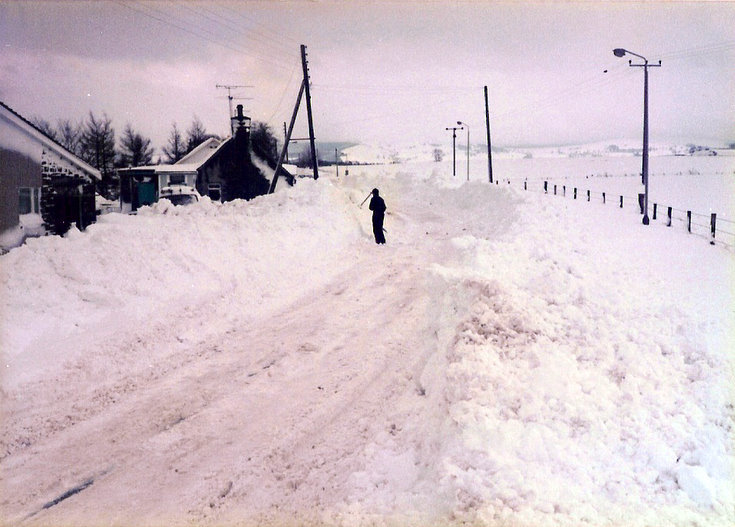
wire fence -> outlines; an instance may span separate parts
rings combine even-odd
[[[720,217],[716,213],[704,214],[689,210],[685,210],[654,203],[649,208],[649,221],[663,223],[666,227],[684,230],[694,236],[700,237],[709,241],[711,245],[721,246],[731,251],[735,250],[735,221]],[[572,199],[574,200],[607,204],[626,210],[634,210],[639,214],[644,215],[644,195],[633,196],[626,194],[614,194],[584,189],[571,185],[554,183],[544,179],[541,187],[530,184],[528,180],[524,180],[523,187],[526,191]],[[511,180],[507,179],[503,183],[511,184]],[[500,181],[495,180],[498,186]]]

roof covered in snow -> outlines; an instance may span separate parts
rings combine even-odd
[[[199,145],[177,162],[174,164],[177,166],[190,165],[194,171],[199,168],[211,158],[215,155],[218,150],[231,139],[228,137],[223,139],[213,138],[209,138]]]
[[[138,167],[133,167],[125,169],[120,169],[120,171],[131,172],[152,172],[156,174],[180,173],[195,173],[221,149],[231,138],[228,137],[223,139],[215,138],[210,138],[199,145],[177,162],[173,164],[150,165]]]
[[[38,146],[52,151],[88,177],[100,180],[101,176],[99,171],[68,150],[63,146],[43,132],[30,122],[0,100],[0,126],[7,127],[17,132],[12,135],[8,133],[0,133],[0,146],[6,147],[12,150],[20,151],[25,154],[35,158]],[[38,152],[39,157],[42,152]]]

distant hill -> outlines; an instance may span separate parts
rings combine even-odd
[[[373,164],[388,164],[421,161],[434,161],[437,150],[445,160],[452,156],[451,146],[433,143],[425,143],[410,145],[338,143],[321,143],[330,146],[329,154],[320,156],[328,161],[334,161],[334,145],[344,145],[340,148],[341,162],[346,163]],[[578,145],[530,147],[525,146],[509,147],[493,147],[493,158],[570,158],[593,157],[618,157],[641,156],[642,146],[640,142],[628,140],[612,140]],[[666,143],[662,142],[649,144],[649,156],[714,156],[718,155],[735,156],[735,145],[708,145],[704,143]],[[472,158],[486,155],[486,144],[472,144],[470,154]],[[466,151],[465,145],[458,145],[456,155],[464,158]],[[319,153],[325,151],[323,146]]]

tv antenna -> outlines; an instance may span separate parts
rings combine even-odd
[[[217,84],[216,88],[226,89],[229,108],[228,120],[232,119],[233,115],[232,100],[252,100],[252,97],[234,97],[232,94],[232,90],[236,89],[247,88],[255,88],[251,85],[223,85]]]

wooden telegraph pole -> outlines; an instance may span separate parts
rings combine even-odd
[[[306,99],[308,125],[309,129],[309,136],[313,168],[314,180],[318,179],[318,165],[315,145],[315,141],[313,125],[309,80],[308,65],[306,58],[306,46],[301,44],[301,52],[303,73]]]
[[[313,168],[314,180],[318,179],[318,167],[314,133],[309,82],[308,67],[306,59],[306,46],[301,44],[301,53],[303,74],[303,78],[292,116],[290,124],[287,130],[283,148],[279,157],[272,182],[270,186],[269,193],[274,192],[284,159],[286,157],[288,148],[300,105],[301,100],[303,95],[306,94],[307,115],[309,131],[309,138]]]
[[[488,161],[489,179],[490,184],[493,182],[492,165],[491,149],[490,128],[489,114],[488,97],[488,90],[487,86],[484,86],[485,109],[486,117],[487,146]]]
[[[447,127],[446,129],[447,131],[451,130],[453,133],[453,176],[456,176],[456,130],[461,129],[460,127]]]

